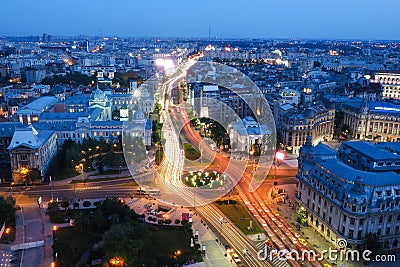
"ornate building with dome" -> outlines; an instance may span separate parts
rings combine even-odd
[[[27,133],[31,133],[33,140],[46,134],[53,137],[50,139],[52,143],[52,152],[56,151],[56,147],[62,145],[66,140],[70,139],[76,142],[81,142],[85,139],[90,138],[99,140],[102,139],[109,143],[114,143],[118,142],[124,130],[129,130],[132,136],[143,137],[145,147],[151,146],[152,122],[148,118],[149,113],[153,110],[153,104],[154,100],[145,93],[141,94],[114,94],[110,91],[103,91],[97,88],[89,96],[79,94],[67,97],[60,102],[56,103],[57,99],[46,106],[46,110],[40,110],[35,120],[30,121],[26,120],[27,124],[21,124],[22,131],[13,131],[11,140],[18,140]],[[11,166],[14,181],[20,180],[20,173],[23,168],[39,168],[44,178],[47,174],[48,164],[53,155],[48,156],[41,152],[43,146],[47,152],[47,139],[39,138],[40,142],[34,146],[11,143],[8,149],[12,163],[6,163]],[[112,115],[112,111],[119,111],[119,119],[113,120]],[[36,155],[45,155],[43,159],[48,157],[48,161],[44,161],[38,160]],[[55,109],[54,105],[59,105]],[[61,111],[56,111],[59,107]]]
[[[101,111],[97,120],[99,120],[106,121],[111,120],[111,103],[110,99],[106,94],[106,93],[98,88],[97,89],[93,91],[90,97],[89,102],[89,109],[100,109]]]
[[[306,218],[308,224],[336,247],[338,239],[346,239],[349,248],[362,249],[365,245],[367,233],[375,233],[379,235],[380,240],[385,250],[400,249],[400,146],[400,142],[375,144],[363,141],[343,142],[340,148],[336,151],[321,143],[313,147],[311,138],[309,135],[305,144],[300,150],[299,159],[299,168],[296,176],[298,189],[296,197],[298,208],[306,211]]]
[[[333,137],[334,129],[335,108],[333,103],[326,106],[320,102],[313,102],[304,104],[302,107],[296,107],[291,104],[286,103],[284,104],[276,102],[274,106],[274,116],[278,138],[281,144],[281,148],[286,150],[289,153],[298,154],[301,146],[306,142],[306,137],[311,135],[311,142],[315,145],[322,141],[331,141]]]

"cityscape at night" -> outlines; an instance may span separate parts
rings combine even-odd
[[[47,0],[34,2],[23,0],[3,2],[0,22],[0,267],[55,267],[114,266],[137,267],[323,267],[400,266],[400,38],[396,20],[400,2],[388,0],[386,8],[377,0],[324,2],[284,0],[278,3],[256,0],[243,3],[228,1],[185,2],[181,1],[68,1],[63,3]]]

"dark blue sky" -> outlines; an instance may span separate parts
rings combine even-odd
[[[262,0],[204,0],[200,1],[192,0],[142,0],[30,0],[11,0],[2,1],[0,15],[0,35],[40,35],[44,32],[55,35],[75,35],[82,34],[95,35],[114,36],[203,37],[208,37],[208,27],[211,26],[211,35],[219,37],[282,38],[335,38],[358,39],[400,39],[400,32],[398,14],[400,7],[400,0],[282,0],[278,1]]]

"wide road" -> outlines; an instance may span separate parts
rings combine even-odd
[[[164,146],[165,155],[164,159],[159,169],[162,186],[168,189],[171,194],[187,200],[190,207],[192,199],[195,209],[195,213],[201,216],[204,220],[208,222],[210,226],[219,231],[222,238],[240,255],[247,266],[273,266],[267,262],[261,261],[257,259],[257,250],[253,245],[234,224],[230,222],[220,210],[212,205],[205,205],[207,200],[198,195],[196,199],[196,190],[186,186],[182,181],[181,176],[183,170],[184,160],[183,151],[180,144],[179,131],[177,131],[174,124],[177,119],[177,114],[168,108],[165,108],[165,113],[163,114],[165,127],[163,130],[165,140],[165,148]],[[175,78],[164,84],[162,95],[170,98],[172,90],[177,81]],[[248,252],[247,257],[243,253],[245,248]],[[181,80],[182,76],[176,76]],[[228,222],[222,224],[222,222]]]

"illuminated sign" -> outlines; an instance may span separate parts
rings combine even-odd
[[[400,108],[388,107],[376,107],[373,109],[377,110],[390,111],[400,112]]]

